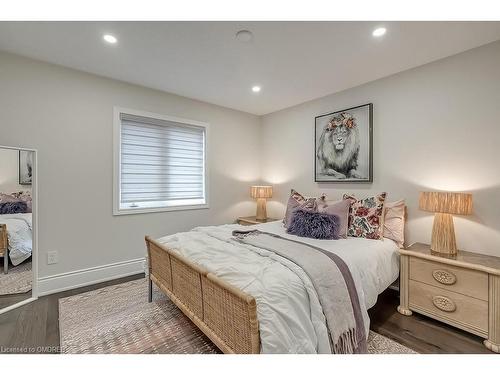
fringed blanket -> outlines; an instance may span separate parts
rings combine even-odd
[[[279,236],[275,234],[253,230],[248,231],[233,231],[233,235],[239,242],[267,250],[287,259],[302,268],[309,277],[316,291],[325,316],[330,336],[331,352],[340,354],[355,353],[367,353],[366,337],[360,305],[354,281],[348,267],[342,259],[335,254],[309,244]]]

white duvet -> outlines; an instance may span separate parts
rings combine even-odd
[[[250,228],[237,225],[225,225],[213,227],[203,227],[161,238],[160,242],[249,294],[256,298],[262,353],[331,353],[327,328],[321,306],[311,281],[302,269],[293,263],[269,251],[240,243],[232,239],[232,231],[236,229],[245,230]],[[272,222],[254,226],[250,229],[257,229],[312,244],[340,256],[348,266],[355,282],[359,297],[367,336],[369,328],[369,321],[367,310],[375,304],[379,294],[395,281],[399,273],[398,246],[391,240],[380,241],[356,238],[350,238],[343,240],[318,240],[288,235],[281,222]]]
[[[10,214],[0,215],[0,224],[6,224],[9,244],[9,257],[13,265],[15,266],[27,259],[32,255],[32,213],[22,213],[20,214]]]

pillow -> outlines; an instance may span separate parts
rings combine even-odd
[[[352,203],[348,200],[332,201],[320,200],[318,203],[318,211],[324,213],[331,215],[337,215],[340,221],[339,226],[339,234],[338,232],[340,238],[347,238],[348,226],[349,214],[349,210]]]
[[[7,214],[26,213],[27,211],[27,203],[25,202],[19,201],[17,202],[10,202],[0,203],[0,214]]]
[[[334,240],[339,238],[340,218],[336,215],[330,215],[326,213],[312,212],[308,210],[299,209],[294,211],[290,224],[287,230],[287,233],[296,235],[298,236],[319,239],[327,239]]]
[[[31,213],[32,211],[32,199],[31,192],[29,191],[19,191],[21,192],[17,192],[11,193],[11,197],[12,196],[18,200],[24,202],[26,202],[27,206],[27,213]]]
[[[292,210],[300,205],[306,201],[306,198],[304,197],[293,189],[291,189],[290,196],[287,202],[286,210],[284,220],[283,218],[283,223],[286,228],[287,226],[287,222],[289,222],[291,218],[292,212]]]
[[[305,210],[313,212],[317,212],[317,203],[315,198],[309,198],[304,202],[300,204],[298,203],[295,205],[291,205],[287,207],[287,210],[286,215],[284,221],[284,227],[287,228],[290,226],[294,212],[298,210]]]
[[[15,202],[25,202],[27,205],[26,213],[31,213],[32,211],[32,200],[31,193],[26,191],[20,191],[22,192],[17,192],[9,194],[1,193],[0,194],[0,203]]]
[[[16,202],[21,200],[15,197],[10,194],[0,193],[0,203],[12,202]]]
[[[384,192],[378,195],[359,200],[352,195],[344,194],[343,199],[351,201],[351,207],[349,213],[348,236],[382,240],[383,236],[384,204],[387,193]]]
[[[400,200],[395,202],[387,202],[385,205],[385,214],[383,232],[384,237],[395,241],[401,249],[403,248],[404,240],[405,211],[406,209],[405,202],[404,200]]]
[[[284,227],[286,228],[290,225],[292,215],[295,210],[299,208],[317,211],[317,202],[317,198],[306,198],[299,193],[293,189],[291,189],[290,196],[288,200],[284,219],[283,220]],[[323,195],[322,197],[318,199],[324,199]]]
[[[10,194],[10,195],[23,201],[30,200],[32,199],[30,191],[21,191],[17,192],[14,192]]]

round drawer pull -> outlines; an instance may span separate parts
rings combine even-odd
[[[434,270],[432,273],[434,279],[438,282],[442,284],[448,285],[452,285],[456,283],[457,279],[455,275],[452,273],[448,271],[444,270]]]
[[[456,310],[456,306],[454,302],[450,299],[446,297],[442,296],[434,296],[432,299],[434,306],[440,310],[447,312],[453,312]]]

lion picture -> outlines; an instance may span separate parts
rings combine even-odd
[[[31,185],[33,177],[33,152],[31,151],[19,150],[19,185]]]
[[[315,182],[372,182],[372,118],[373,106],[371,103],[315,117]]]

